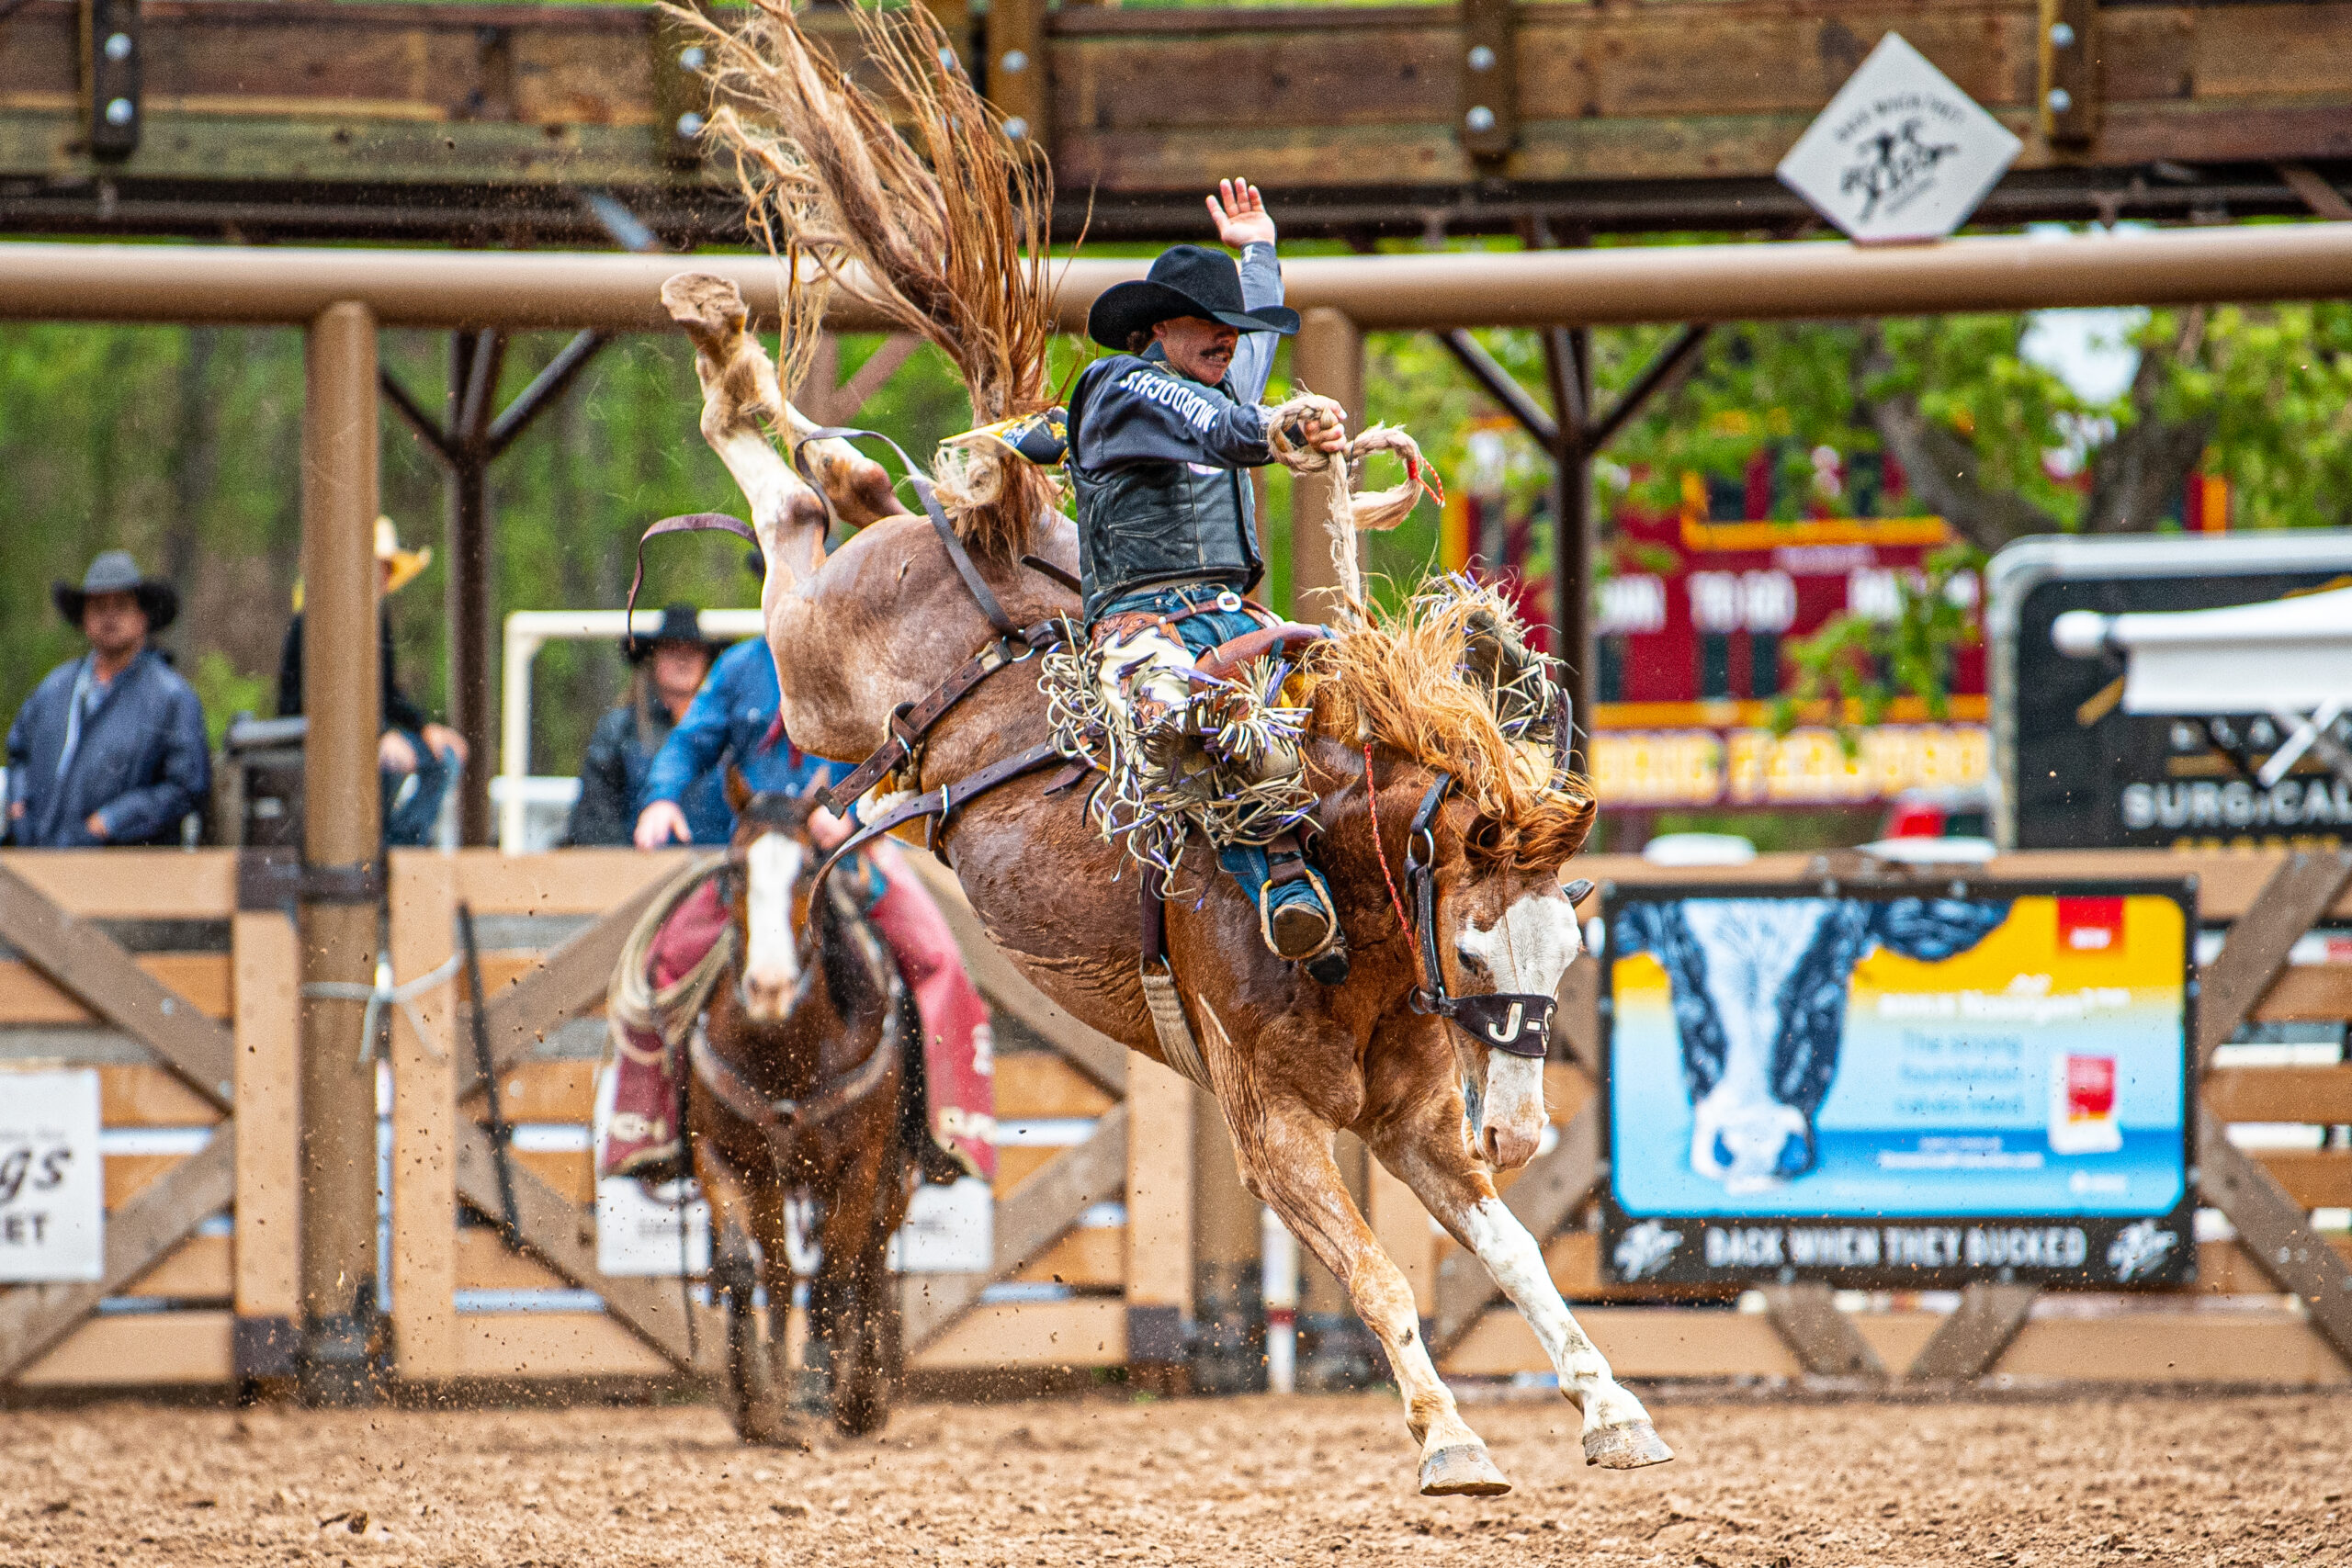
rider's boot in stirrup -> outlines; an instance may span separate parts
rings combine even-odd
[[[1261,931],[1270,950],[1283,959],[1308,964],[1310,975],[1323,984],[1335,984],[1346,975],[1344,934],[1319,874],[1308,863],[1297,833],[1284,833],[1267,846],[1269,878],[1260,892]],[[1325,961],[1337,953],[1336,965]],[[1336,978],[1324,977],[1336,968]]]
[[[652,1185],[674,1179],[684,1174],[683,1148],[677,1127],[680,1097],[671,1056],[657,1033],[630,1029],[628,1041],[614,1043],[614,1100],[597,1152],[598,1176],[627,1176]]]

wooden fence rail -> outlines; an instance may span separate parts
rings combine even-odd
[[[2336,1133],[2299,1147],[2236,1147],[2229,1123],[2352,1124],[2352,1065],[2211,1066],[2239,1024],[2352,1019],[2352,962],[2290,962],[2313,927],[2352,922],[2352,856],[2267,852],[2205,856],[2034,855],[1995,862],[1995,877],[2198,875],[2201,918],[2229,932],[2203,976],[2201,1195],[2236,1231],[2199,1247],[2199,1278],[2189,1292],[2127,1299],[1978,1286],[1946,1312],[1898,1295],[1862,1310],[1824,1290],[1784,1289],[1727,1312],[1731,1292],[1604,1286],[1587,1215],[1598,1176],[1598,964],[1581,958],[1562,987],[1565,1058],[1546,1068],[1554,1146],[1505,1182],[1505,1200],[1543,1239],[1555,1278],[1627,1376],[2052,1377],[2335,1383],[2352,1378],[2352,1236],[2312,1228],[2311,1210],[2352,1208],[2352,1151]],[[266,895],[267,878],[239,876],[235,852],[0,853],[0,1069],[91,1064],[100,1071],[109,1231],[102,1280],[0,1291],[0,1379],[22,1388],[216,1383],[287,1373],[297,1320],[298,942],[286,909],[239,906]],[[431,974],[454,953],[456,907],[469,905],[481,930],[489,1031],[506,1119],[524,1130],[513,1153],[522,1247],[510,1250],[482,1218],[499,1207],[483,1095],[453,979],[420,995],[389,1027],[391,1374],[403,1383],[712,1373],[718,1323],[671,1279],[612,1279],[597,1271],[589,1142],[605,981],[627,929],[679,857],[586,851],[525,858],[399,852],[389,862],[390,961],[397,983]],[[985,1272],[905,1276],[906,1337],[915,1369],[1119,1367],[1157,1377],[1182,1361],[1201,1244],[1195,1194],[1231,1174],[1194,1168],[1205,1096],[1075,1021],[1032,987],[991,943],[943,867],[909,855],[937,895],[998,1021],[1000,1154],[993,1260]],[[1408,1189],[1373,1166],[1365,1194],[1368,1217],[1408,1276],[1450,1374],[1495,1377],[1548,1369],[1534,1341],[1466,1254],[1435,1233]],[[1808,857],[1768,857],[1736,873],[1673,872],[1673,880],[1786,881],[1824,872]],[[1595,856],[1579,873],[1630,885],[1665,875],[1637,861]]]

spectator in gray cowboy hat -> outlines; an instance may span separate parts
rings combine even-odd
[[[695,606],[682,603],[666,605],[658,628],[645,637],[631,634],[622,638],[622,650],[634,667],[627,699],[603,716],[594,731],[580,770],[581,787],[565,841],[569,845],[628,846],[652,760],[703,684],[722,645],[702,634]],[[702,820],[723,825],[729,818],[720,779],[715,771],[690,787],[684,807],[699,839]]]
[[[149,639],[175,618],[178,598],[168,582],[145,578],[128,551],[110,550],[94,559],[79,587],[57,581],[51,595],[61,614],[88,639],[88,652],[51,671],[20,709],[7,737],[6,840],[20,847],[60,848],[178,842],[183,819],[197,809],[209,789],[209,769],[202,707],[194,691]]]

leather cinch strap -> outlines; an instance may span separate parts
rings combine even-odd
[[[1185,1016],[1166,950],[1163,874],[1154,866],[1143,871],[1139,908],[1140,939],[1139,978],[1155,1032],[1168,1066],[1204,1089],[1212,1088],[1206,1065]]]
[[[930,728],[988,676],[1035,653],[1061,644],[1069,635],[1068,622],[1057,617],[1019,629],[992,640],[922,699],[895,707],[888,721],[889,738],[826,795],[824,804],[836,814],[844,813],[884,775],[908,760]]]
[[[928,842],[936,853],[938,835],[945,830],[956,810],[995,787],[1063,760],[1054,742],[1045,741],[984,767],[960,780],[954,781],[904,802],[861,827],[832,851],[817,873],[817,889],[821,893],[827,876],[841,861],[868,842],[911,820],[934,818]]]

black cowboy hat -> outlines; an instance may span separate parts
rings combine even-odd
[[[1126,351],[1130,335],[1167,320],[1189,316],[1212,320],[1244,332],[1272,332],[1287,336],[1297,332],[1301,321],[1296,311],[1278,305],[1245,310],[1237,263],[1222,252],[1199,245],[1179,244],[1163,253],[1151,265],[1146,279],[1118,283],[1098,298],[1090,310],[1088,332],[1095,341],[1114,350]]]
[[[150,635],[163,631],[175,619],[179,604],[175,589],[167,581],[144,577],[128,550],[108,550],[93,559],[79,588],[61,581],[52,582],[52,600],[63,618],[79,628],[87,599],[94,594],[128,592],[134,595],[147,617]]]
[[[653,632],[642,636],[632,632],[622,639],[622,651],[632,663],[641,663],[651,656],[658,645],[668,641],[699,645],[715,657],[723,645],[705,636],[700,628],[696,608],[690,604],[674,603],[664,607],[660,625]]]

